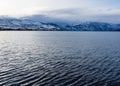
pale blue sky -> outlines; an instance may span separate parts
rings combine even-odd
[[[53,17],[60,18],[71,18],[71,17],[75,19],[92,20],[103,20],[109,21],[118,22],[118,21],[120,17],[120,0],[0,0],[0,15],[6,15],[16,17],[31,15],[37,14],[46,15]],[[108,20],[110,17],[114,18],[115,19]]]

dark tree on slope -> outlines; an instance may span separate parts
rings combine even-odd
[[[116,30],[116,31],[120,31],[120,28]]]

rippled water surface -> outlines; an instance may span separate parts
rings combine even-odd
[[[10,31],[6,32],[2,31],[1,33],[0,31],[0,86],[120,86],[120,33],[118,32],[43,32],[35,31],[31,32],[23,31]]]

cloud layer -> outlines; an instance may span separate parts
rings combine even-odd
[[[120,4],[119,6],[120,0],[0,0],[0,15],[6,15],[14,17],[17,17],[26,16],[39,14],[37,15],[43,15],[47,16],[51,18],[63,20],[67,21],[71,21],[75,22],[80,21],[93,21],[106,22],[119,23],[120,21]]]
[[[106,8],[105,10],[105,8],[101,9],[103,8],[99,9],[94,9],[80,8],[73,8],[69,9],[63,9],[55,10],[44,12],[43,11],[43,15],[46,15],[53,18],[63,19],[67,21],[67,20],[70,21],[77,21],[75,22],[80,21],[93,21],[106,22],[115,23],[119,23],[120,21],[120,9],[110,9]]]

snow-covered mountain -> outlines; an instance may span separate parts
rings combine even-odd
[[[43,22],[44,18],[40,20],[38,17],[36,18],[37,17],[33,18],[34,17],[30,18],[32,17],[26,18],[22,18],[18,19],[16,18],[2,17],[4,18],[0,18],[0,30],[50,30],[65,31],[115,31],[120,30],[120,24],[111,24],[107,23],[95,22],[84,22],[77,24],[73,24],[72,26],[72,24],[56,22],[48,21],[48,23],[46,18],[48,17],[45,17],[46,20],[44,21]]]
[[[0,25],[1,29],[11,29],[15,30],[19,29],[24,30],[30,30],[28,29],[33,30],[31,29],[36,30],[52,30],[56,29],[59,30],[60,29],[56,24],[48,23],[43,23],[38,21],[34,21],[26,19],[22,19],[8,18],[1,18],[0,21]]]

